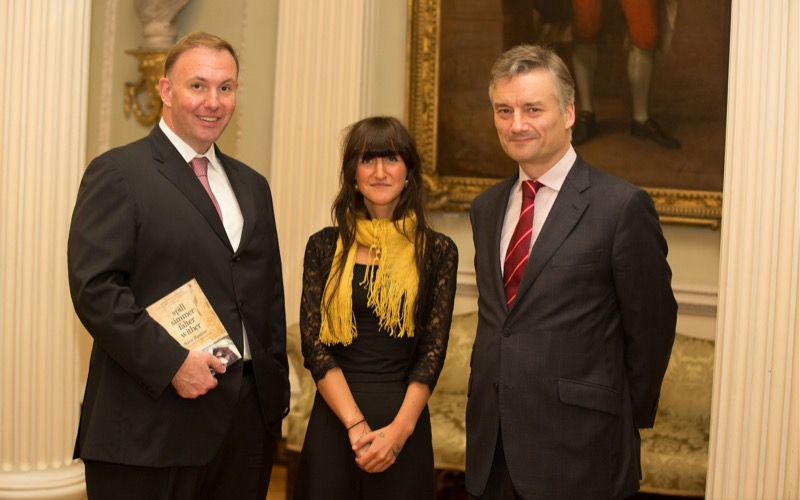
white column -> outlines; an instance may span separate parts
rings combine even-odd
[[[297,323],[299,316],[303,254],[308,237],[321,228],[331,224],[330,207],[338,188],[340,164],[340,143],[343,128],[362,117],[368,97],[365,62],[369,60],[367,52],[372,0],[294,0],[280,2],[277,53],[275,97],[270,181],[273,192],[283,265],[288,324]]]
[[[710,499],[797,499],[800,495],[800,418],[798,414],[800,399],[799,361],[800,303],[800,119],[800,41],[800,4],[795,0],[770,0],[764,2],[733,0],[723,217],[722,228],[720,294],[711,436],[706,497]]]
[[[83,466],[72,459],[80,397],[77,322],[71,305],[66,278],[66,250],[67,230],[81,172],[85,166],[85,148],[90,0],[53,1],[41,0],[9,0],[0,5],[0,106],[3,111],[0,133],[0,351],[0,498],[26,499],[67,499],[84,497]]]

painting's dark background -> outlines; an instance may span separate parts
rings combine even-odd
[[[679,3],[671,47],[667,53],[656,53],[649,114],[683,144],[681,150],[665,150],[652,142],[633,138],[629,133],[631,111],[629,83],[627,77],[627,50],[621,38],[610,33],[601,40],[595,88],[597,135],[576,149],[590,164],[623,177],[640,186],[697,190],[721,191],[724,155],[727,79],[731,0],[693,0]],[[436,170],[440,175],[502,178],[513,174],[517,167],[500,148],[494,128],[487,87],[491,66],[503,49],[501,0],[441,0],[437,149]],[[606,26],[626,27],[616,0],[606,0]],[[571,64],[570,43],[554,45],[567,63]]]

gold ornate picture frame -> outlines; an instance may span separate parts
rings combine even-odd
[[[494,143],[493,147],[499,148],[487,95],[488,77],[494,58],[502,52],[502,41],[495,41],[499,23],[495,15],[500,3],[481,0],[409,0],[409,21],[407,69],[407,123],[416,140],[423,162],[429,210],[466,211],[476,195],[510,174],[505,172],[502,176],[478,174],[451,161],[447,171],[438,161],[440,130],[450,127],[447,145],[454,143],[452,131],[478,143]],[[664,87],[672,86],[685,93],[680,74],[708,69],[710,74],[699,76],[693,84],[700,84],[705,94],[677,96],[677,104],[671,100],[670,88],[663,88],[660,96],[653,92],[652,100],[668,101],[661,108],[667,117],[672,106],[689,106],[698,111],[683,128],[686,146],[675,154],[661,151],[657,145],[632,143],[643,158],[632,156],[621,158],[623,171],[615,173],[641,186],[652,196],[662,222],[705,226],[718,229],[722,210],[722,175],[724,160],[724,130],[730,7],[727,3],[727,21],[710,27],[708,19],[696,19],[691,10],[678,14],[676,21],[682,29],[676,29],[673,38],[683,36],[682,44],[672,43],[682,60],[671,62],[680,72],[668,68],[662,72]],[[469,58],[467,65],[479,66],[474,62],[481,57],[481,51],[473,48],[483,37],[491,41],[487,50],[492,56],[485,64],[481,75],[469,79],[484,88],[482,95],[474,90],[468,99],[448,97],[449,101],[476,102],[476,110],[459,110],[458,118],[443,125],[440,104],[443,100],[442,91],[453,93],[453,77],[463,77],[465,70],[452,68],[454,55]],[[710,63],[691,50],[693,29],[707,37],[712,27],[718,32],[716,47],[706,44],[697,50],[716,51],[716,59]],[[607,124],[608,137],[618,136],[624,141],[637,141],[626,136],[626,124]],[[641,182],[635,177],[647,168],[663,168],[664,163],[669,168],[657,173],[650,182]],[[608,169],[589,158],[591,147],[575,147],[590,163],[602,169]],[[449,82],[443,82],[441,60],[446,60]],[[459,33],[459,26],[474,30],[485,30],[485,33]],[[707,7],[701,15],[717,17],[726,13],[710,12]],[[697,0],[700,9],[712,1]],[[475,134],[477,122],[487,126]],[[612,49],[617,52],[616,58],[624,57],[624,50]],[[481,159],[472,154],[469,159],[481,163]],[[596,137],[596,145],[609,138]],[[457,131],[462,117],[465,129]],[[702,106],[715,108],[707,114]],[[698,137],[698,131],[704,131],[705,137]],[[458,19],[447,18],[452,12]],[[460,46],[459,36],[466,41]],[[601,47],[600,58],[605,56]]]

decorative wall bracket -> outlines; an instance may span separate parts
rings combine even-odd
[[[162,105],[160,96],[159,81],[164,74],[164,65],[168,52],[174,43],[177,32],[175,21],[177,15],[190,0],[133,0],[135,10],[143,26],[143,42],[137,50],[125,51],[138,59],[140,78],[136,83],[126,83],[124,93],[124,111],[127,118],[132,112],[141,124],[147,126],[154,124],[161,117]],[[146,100],[144,105],[140,105],[139,98],[142,93]]]
[[[132,113],[142,125],[148,126],[153,124],[160,118],[162,103],[160,96],[159,81],[164,73],[164,64],[168,51],[154,51],[130,50],[125,52],[138,59],[140,78],[136,83],[125,83],[124,102],[123,109],[127,118]],[[146,100],[144,105],[139,104],[139,94],[143,94]]]

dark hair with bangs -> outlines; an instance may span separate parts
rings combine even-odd
[[[430,251],[429,239],[432,234],[424,206],[424,187],[422,175],[422,162],[413,138],[404,125],[397,118],[385,116],[376,116],[363,119],[348,127],[342,143],[342,156],[340,176],[340,190],[332,204],[332,218],[341,238],[345,253],[355,243],[356,220],[359,216],[367,219],[371,218],[364,202],[364,197],[356,188],[356,170],[361,160],[394,156],[401,157],[407,169],[407,184],[401,193],[399,200],[391,219],[396,222],[413,213],[417,220],[417,228],[414,237],[416,266],[419,276],[419,288],[416,308],[418,312],[420,298],[427,294],[424,264]],[[336,275],[335,282],[338,287],[341,277],[345,259],[341,259],[337,268],[330,271]]]

